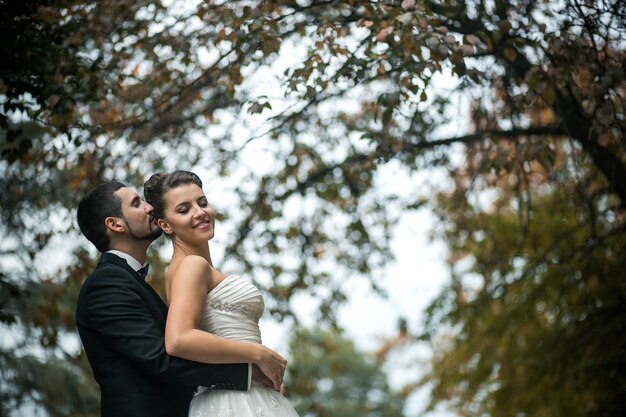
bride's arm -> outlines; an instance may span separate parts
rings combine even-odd
[[[198,329],[210,282],[207,278],[211,272],[211,267],[206,260],[198,256],[187,256],[180,264],[172,281],[170,291],[170,303],[165,332],[165,346],[168,354],[182,358],[199,362],[216,364],[239,363],[252,363],[257,365],[272,381],[277,390],[280,386],[286,365],[286,361],[282,356],[263,345],[226,339]]]

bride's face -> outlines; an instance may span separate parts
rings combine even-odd
[[[166,192],[164,196],[165,206],[164,219],[159,219],[159,225],[165,233],[178,239],[186,243],[205,242],[214,237],[214,228],[215,212],[208,202],[206,197],[201,188],[195,184],[191,183],[181,185]]]

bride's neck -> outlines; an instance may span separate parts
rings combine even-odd
[[[177,240],[173,240],[173,257],[195,255],[200,256],[204,258],[208,261],[211,266],[213,266],[208,241],[204,244],[200,245],[194,245],[184,242]]]

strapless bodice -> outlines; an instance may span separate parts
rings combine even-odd
[[[216,335],[235,340],[257,343],[261,343],[261,336],[258,323],[264,309],[264,303],[262,294],[250,281],[235,275],[227,277],[207,294],[200,325],[200,328]],[[216,416],[259,417],[263,416],[280,417],[298,417],[298,415],[286,398],[274,390],[260,383],[254,381],[248,391],[215,390],[200,388],[191,401],[189,413],[189,417]]]
[[[222,281],[207,294],[200,325],[201,329],[222,337],[235,340],[261,343],[261,336],[258,323],[264,309],[264,301],[261,293],[250,281],[236,275],[232,275],[227,277]]]

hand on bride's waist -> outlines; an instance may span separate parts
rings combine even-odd
[[[253,373],[252,378],[255,380],[273,388],[278,391],[281,391],[281,386],[283,386],[283,379],[287,363],[286,359],[276,352],[264,346],[259,345],[258,359],[253,363]]]

